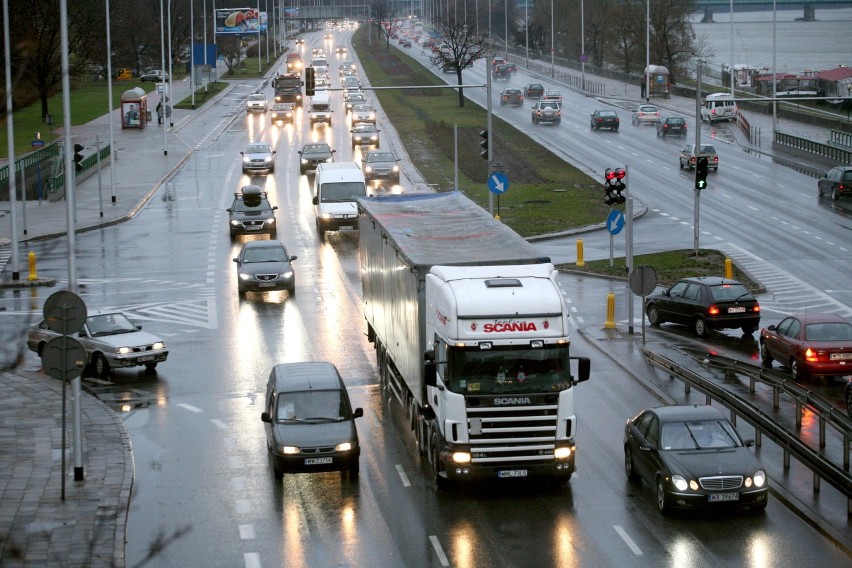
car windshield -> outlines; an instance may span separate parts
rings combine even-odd
[[[669,124],[680,125],[685,123],[685,120],[682,118],[669,118],[665,121]]]
[[[727,283],[715,285],[709,287],[711,297],[714,302],[729,301],[733,301],[743,299],[753,299],[753,296],[749,290],[743,285],[738,283],[734,284]]]
[[[338,390],[312,390],[308,391],[285,392],[278,395],[276,411],[276,420],[280,422],[328,422],[345,420],[349,414],[345,401]]]
[[[87,318],[86,325],[89,334],[93,337],[128,333],[132,333],[139,330],[124,314],[118,313],[112,313],[110,314],[95,315]]]
[[[306,145],[303,149],[303,154],[326,154],[330,153],[330,147],[325,144],[312,144]]]
[[[506,94],[513,95],[517,95],[521,94],[521,91],[518,89],[508,89],[503,92]]]
[[[378,153],[368,153],[366,157],[366,162],[391,162],[395,161],[395,157],[392,153],[388,152],[380,152]]]
[[[353,130],[353,132],[357,134],[360,133],[374,133],[376,132],[376,128],[374,126],[370,125],[364,125],[362,126],[356,126]]]
[[[322,185],[321,194],[323,203],[336,202],[350,202],[355,201],[355,197],[366,196],[366,188],[364,183],[360,182],[336,182],[334,183],[326,183]]]
[[[256,101],[262,101],[266,99],[265,95],[261,94],[254,94],[250,95],[249,100]]]
[[[845,171],[842,177],[843,182],[844,181],[852,181],[852,170],[849,170]]]
[[[528,87],[529,90],[539,90],[543,89],[542,85],[538,84],[530,84]]]
[[[539,108],[546,109],[544,108],[558,109],[558,105],[555,103],[541,103]]]
[[[827,322],[825,323],[819,323],[807,324],[805,327],[805,339],[811,341],[852,341],[852,325],[840,322]]]
[[[660,446],[661,450],[687,450],[742,447],[740,440],[730,423],[724,420],[702,420],[700,421],[689,421],[667,422],[662,424],[662,429]]]
[[[267,144],[254,144],[247,146],[245,152],[249,154],[256,154],[271,153],[271,147]]]
[[[370,107],[366,105],[356,105],[353,110],[357,113],[369,113],[372,111],[371,107]]]
[[[537,392],[556,392],[568,389],[571,385],[570,371],[567,346],[533,349],[495,349],[486,351],[477,349],[447,349],[447,365],[443,375],[445,385],[452,392],[476,394],[503,394]]]
[[[265,246],[263,247],[257,247],[247,248],[243,256],[243,263],[283,262],[288,260],[286,251],[283,247],[271,246]]]

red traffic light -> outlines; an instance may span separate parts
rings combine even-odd
[[[616,178],[616,171],[611,170],[613,169],[608,168],[605,172],[605,178],[607,182],[611,182],[612,180]]]
[[[625,177],[626,173],[624,169],[622,168],[617,168],[614,173],[616,178],[620,180],[621,180]]]

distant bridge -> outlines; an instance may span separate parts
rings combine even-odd
[[[852,7],[850,0],[809,0],[805,1],[799,0],[775,0],[776,8],[803,7],[803,21],[815,21],[816,7]],[[696,7],[704,11],[703,23],[713,22],[713,14],[726,12],[730,11],[731,0],[695,0]],[[756,8],[771,8],[773,4],[772,0],[733,0],[734,10],[739,7]]]

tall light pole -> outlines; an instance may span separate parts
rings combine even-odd
[[[525,39],[526,61],[526,66],[528,66],[529,52],[529,35],[528,8],[529,0],[524,0],[525,10]]]
[[[13,95],[11,66],[10,33],[8,0],[3,0],[3,28],[5,63],[6,101],[6,108],[8,112],[7,121],[7,141],[9,156],[9,190],[11,225],[11,244],[12,280],[19,280],[18,257],[17,200],[17,193],[15,163],[13,115]],[[66,130],[66,145],[71,143],[70,130]],[[69,178],[68,172],[74,169],[68,170],[66,161],[66,185]],[[26,190],[24,190],[24,199],[26,199]],[[63,75],[63,85],[66,80]]]
[[[165,0],[160,0],[160,17],[161,39],[161,79],[160,83],[162,91],[165,91],[165,76],[163,75],[165,72],[165,46],[164,27],[165,29],[163,2]],[[167,130],[164,126],[163,131],[163,147],[164,155],[168,155],[167,146]],[[160,104],[161,102],[163,112],[165,112],[165,103],[164,98],[165,92],[160,92]]]
[[[731,95],[735,97],[735,88],[734,55],[734,23],[733,0],[730,0],[730,41],[731,63],[730,75],[731,87]]]
[[[776,50],[776,32],[777,22],[776,1],[773,0],[773,29],[772,33],[773,55],[773,97],[772,108],[773,122],[772,135],[774,141],[774,136],[777,129],[777,73]]]
[[[164,117],[164,123],[166,118],[169,118],[170,127],[174,126],[172,118],[172,113],[166,111],[169,107],[168,103],[172,102],[169,97],[173,92],[172,86],[173,84],[172,79],[173,73],[172,64],[173,60],[172,51],[172,41],[171,18],[171,0],[168,0],[168,13],[167,17],[168,25],[168,52],[169,56],[168,61],[168,92],[166,95],[166,103],[163,107]],[[165,116],[166,113],[169,116]]]
[[[553,0],[551,0],[551,4],[550,8],[551,14],[551,76],[555,78],[555,39],[554,8],[554,4]]]
[[[585,62],[586,58],[585,51],[585,39],[584,31],[585,33],[584,18],[584,0],[581,0],[581,68],[581,89],[585,92]]]
[[[113,75],[111,57],[111,38],[110,1],[106,0],[106,9],[105,13],[106,19],[106,32],[108,84],[108,98],[109,118],[110,140],[110,168],[111,190],[111,202],[116,203],[115,184],[115,162],[116,158],[115,151],[114,128],[114,118],[112,80]]]
[[[645,81],[645,94],[646,102],[649,102],[650,98],[651,83],[650,82],[650,0],[646,0],[646,58]]]

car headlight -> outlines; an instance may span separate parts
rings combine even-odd
[[[452,455],[452,461],[455,463],[470,463],[471,459],[471,456],[469,452],[454,452]]]
[[[320,216],[320,218],[325,219],[329,219],[333,218],[333,215],[329,213],[322,213]]]
[[[160,350],[165,349],[165,343],[163,342],[156,342],[152,345],[152,349],[156,350]]]
[[[243,158],[243,162],[246,163],[250,163],[251,161],[251,160],[250,156],[246,155]]]
[[[272,157],[270,156],[264,158],[264,163],[270,163],[272,161]]]
[[[231,220],[230,222],[231,226],[235,227],[239,227],[241,224],[241,222],[237,220]]]
[[[328,158],[323,161],[326,163],[331,163],[333,160],[333,158],[331,157]]]
[[[287,279],[292,277],[293,275],[293,271],[289,271],[282,273],[278,276],[281,278]]]
[[[244,273],[240,273],[239,276],[240,280],[248,280],[252,279],[252,275],[250,274]]]
[[[122,347],[116,348],[116,352],[119,354],[127,354],[132,352],[132,348],[124,346],[126,347]]]
[[[279,453],[291,455],[300,453],[300,449],[295,446],[279,445],[278,448]]]
[[[392,168],[392,171],[396,173],[400,172],[399,171],[399,167],[396,165],[395,164]]]
[[[349,451],[351,450],[353,446],[351,442],[345,442],[343,443],[337,444],[335,447],[335,451],[344,452]]]
[[[378,140],[378,136],[375,135],[370,137],[371,141],[376,141]]]
[[[309,160],[304,158],[301,158],[300,161],[301,164],[308,164],[309,162]]]
[[[264,221],[268,224],[274,224],[276,220],[275,219],[274,217],[269,217],[271,218],[268,218]]]
[[[686,479],[680,475],[676,474],[671,477],[672,485],[679,491],[685,491],[689,485]]]
[[[372,173],[373,169],[371,166],[366,166],[365,169],[365,173]]]
[[[764,470],[759,470],[754,474],[753,479],[754,485],[759,488],[764,487],[766,484],[767,478]]]

